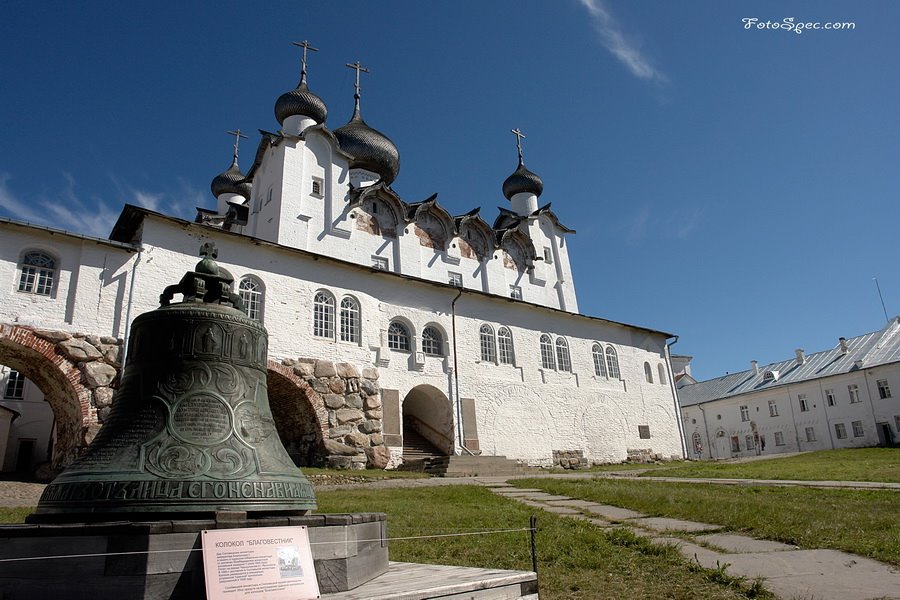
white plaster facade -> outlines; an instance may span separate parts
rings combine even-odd
[[[26,378],[18,385],[9,385],[11,374],[14,380],[17,374],[7,367],[0,365],[0,408],[8,409],[0,412],[0,451],[0,471],[5,472],[19,471],[30,472],[38,465],[48,460],[53,434],[53,410],[44,400],[44,396],[40,389]]]
[[[679,387],[678,393],[689,457],[715,459],[813,450],[890,445],[900,441],[900,320],[895,317],[882,330],[839,342],[835,348],[808,355],[798,349],[795,358],[762,367],[754,363],[750,370]],[[698,452],[698,440],[703,452]]]

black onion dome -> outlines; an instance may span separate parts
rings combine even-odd
[[[378,174],[386,185],[392,183],[398,174],[400,169],[399,151],[388,137],[367,125],[357,109],[348,123],[333,132],[337,139],[342,150],[351,155],[351,168],[362,168]]]
[[[539,197],[543,190],[543,183],[540,177],[527,169],[520,159],[517,169],[503,182],[503,194],[508,200],[512,200],[513,196],[519,193],[525,192],[534,194]]]
[[[299,115],[311,118],[318,124],[324,123],[327,116],[327,107],[322,99],[310,91],[304,77],[295,89],[281,95],[276,101],[274,110],[277,121],[281,124],[290,116]]]
[[[244,182],[245,176],[238,167],[237,160],[235,159],[229,169],[218,175],[211,181],[211,189],[213,196],[217,198],[224,193],[232,193],[237,194],[249,201],[253,184],[249,182]]]

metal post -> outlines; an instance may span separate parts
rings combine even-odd
[[[537,573],[538,569],[537,567],[536,544],[536,525],[537,521],[536,516],[532,515],[529,522],[530,531],[531,553],[533,572]]]

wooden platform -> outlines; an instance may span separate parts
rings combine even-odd
[[[387,572],[363,585],[350,591],[322,595],[320,600],[421,600],[432,599],[455,600],[538,600],[537,576],[534,572],[436,565],[391,562]]]

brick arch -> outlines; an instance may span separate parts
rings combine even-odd
[[[56,350],[56,342],[40,337],[33,329],[7,324],[0,324],[0,363],[18,371],[38,386],[53,410],[55,422],[55,446],[51,462],[52,469],[60,469],[70,464],[87,445],[90,433],[96,430],[97,418],[91,407],[91,390],[82,383],[82,374],[77,366]]]
[[[267,393],[271,410],[279,436],[292,459],[299,466],[320,466],[325,460],[324,440],[328,438],[329,421],[327,411],[322,397],[310,387],[307,382],[295,374],[292,367],[269,360],[267,366]]]

